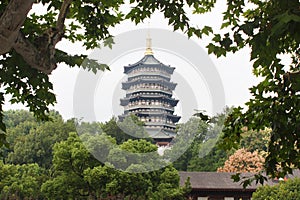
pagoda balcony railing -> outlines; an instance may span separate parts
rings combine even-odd
[[[167,116],[168,114],[172,115],[173,114],[164,110],[160,110],[162,111],[143,111],[131,112],[133,113],[144,114],[145,115],[150,114],[148,115],[155,114],[163,114]]]
[[[174,111],[174,108],[172,107],[170,107],[162,105],[147,105],[143,104],[145,105],[137,105],[125,106],[125,110],[137,109],[150,108],[157,108],[164,109],[172,111]]]
[[[166,131],[168,132],[170,136],[175,136],[176,134],[175,132],[176,128],[170,128],[172,127],[165,128],[167,127],[162,127],[156,128],[158,127],[145,126],[145,128],[147,131],[156,132],[157,132],[161,130]]]
[[[128,74],[128,78],[129,78],[141,75],[146,75],[144,74],[151,75],[161,75],[167,78],[170,78],[171,75],[165,72],[159,71],[136,71],[138,72],[133,72]]]
[[[176,127],[177,126],[172,127],[168,126],[169,127],[163,127],[163,125],[160,125],[159,128],[157,126],[156,128],[154,124],[154,127],[149,125],[150,126],[145,126],[145,129],[151,130],[155,130],[159,129],[167,131],[173,131],[171,132],[175,131]]]
[[[158,94],[139,94],[131,95],[130,97],[126,97],[123,99],[129,99],[141,96],[146,97],[159,97],[170,98],[170,99],[172,98],[167,95],[156,93]]]
[[[161,98],[171,101],[179,101],[167,95],[157,94],[134,94],[136,95],[131,95],[128,97],[123,98],[122,101],[130,102],[129,101],[130,99],[141,98],[143,97],[148,98]]]
[[[145,122],[146,126],[170,126],[168,127],[176,128],[176,125],[172,123],[162,122]]]
[[[161,89],[157,88],[152,88],[148,87],[150,88],[139,88],[129,89],[128,88],[127,93],[142,92],[146,91],[153,92],[160,92],[162,91],[168,94],[172,94],[172,91],[170,90]]]
[[[157,76],[159,74],[152,76],[150,76],[146,75],[148,76],[143,76],[134,78],[127,82],[133,82],[139,80],[163,80],[170,81],[165,79],[164,79],[161,77]]]

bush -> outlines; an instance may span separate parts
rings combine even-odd
[[[290,200],[296,200],[300,199],[300,178],[295,178],[287,181],[274,186],[263,186],[257,189],[257,191],[253,193],[253,200],[275,200],[279,199]]]

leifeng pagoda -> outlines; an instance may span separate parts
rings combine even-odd
[[[127,81],[122,83],[122,89],[126,91],[126,95],[125,98],[121,99],[121,104],[124,108],[124,114],[119,117],[121,120],[126,116],[132,114],[136,115],[139,119],[145,123],[145,128],[149,135],[149,136],[153,138],[155,143],[159,146],[165,146],[169,144],[176,134],[175,132],[176,124],[181,117],[174,114],[174,108],[177,104],[179,100],[172,98],[172,92],[177,84],[170,81],[172,75],[175,68],[162,63],[154,57],[151,45],[151,38],[148,36],[146,44],[146,50],[145,55],[141,60],[134,64],[130,65],[124,67],[124,72],[128,77]]]

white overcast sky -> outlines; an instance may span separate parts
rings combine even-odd
[[[248,88],[257,83],[258,79],[252,75],[252,66],[249,60],[249,49],[244,49],[234,54],[228,54],[226,58],[222,57],[217,59],[214,55],[208,55],[214,64],[221,78],[225,94],[225,103],[229,106],[242,106],[251,97]],[[50,77],[51,80],[54,86],[54,90],[57,99],[57,103],[53,108],[58,111],[66,119],[74,117],[73,101],[74,87],[79,70],[78,68],[70,68],[64,64],[60,64]],[[161,13],[157,13],[149,20],[145,21],[145,23],[137,25],[128,21],[122,23],[111,30],[111,34],[116,35],[121,34],[131,30],[150,28],[156,28],[168,30],[172,30],[167,21]],[[201,26],[206,25],[213,26],[217,30],[221,25],[222,17],[221,13],[225,11],[226,5],[225,6],[226,1],[218,1],[217,5],[213,12],[204,16],[194,15],[190,15],[192,24]],[[93,51],[86,51],[80,43],[73,44],[62,40],[57,47],[73,54],[79,54],[84,53],[91,54]],[[114,62],[115,65],[125,65],[132,64],[143,57],[143,53],[136,52],[130,55],[130,58],[124,58],[124,56]],[[205,47],[208,43],[207,37],[201,40],[196,38],[190,38],[206,51]],[[155,56],[162,59],[161,61],[166,64],[170,64],[174,67],[174,64],[168,62],[168,55],[159,55],[159,51]],[[10,105],[7,101],[4,109],[8,109],[25,108],[21,105]],[[103,110],[104,114],[100,121],[105,121],[109,119],[112,112]],[[204,104],[195,109],[207,110],[211,114],[212,114],[208,104],[208,107]],[[32,12],[41,12],[42,8],[39,6],[35,6]],[[118,113],[113,113],[113,115],[120,114]],[[155,44],[155,40],[153,39],[153,44]],[[124,70],[120,68],[122,72]]]

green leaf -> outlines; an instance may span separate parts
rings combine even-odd
[[[241,180],[240,177],[240,173],[236,173],[236,174],[231,175],[231,180],[232,178],[234,182],[239,182]]]

